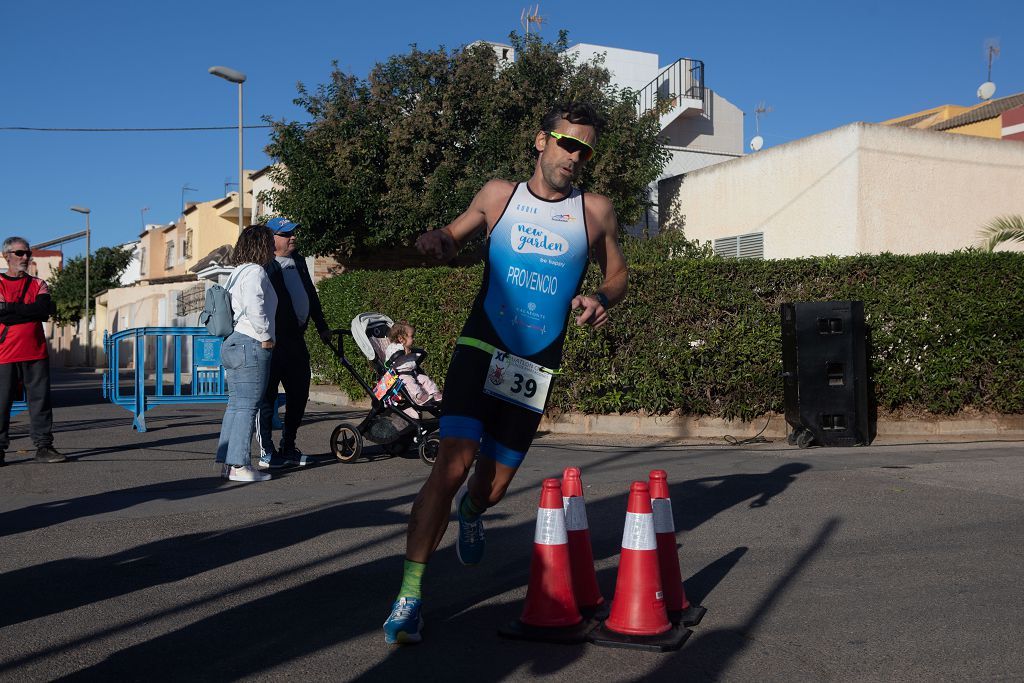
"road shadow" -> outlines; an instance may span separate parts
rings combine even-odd
[[[306,542],[319,536],[336,532],[342,519],[346,528],[386,525],[401,525],[406,515],[389,508],[411,505],[412,495],[388,499],[337,504],[306,513],[232,530],[190,534],[145,544],[99,558],[67,558],[0,574],[0,628],[155,586],[182,580],[230,564]]]
[[[108,658],[66,677],[71,680],[234,680],[258,674],[367,635],[385,647],[380,629],[401,578],[401,556],[397,554],[350,565],[337,572],[224,609],[188,625],[110,653]],[[405,530],[406,510],[412,495],[338,505],[226,532],[189,535],[147,544],[95,560],[70,559],[0,575],[5,624],[14,624],[171,582],[291,546],[343,527],[381,527],[381,535],[366,547],[309,561],[307,568],[375,546],[400,546]],[[487,515],[493,525],[486,563],[470,569],[460,566],[448,542],[432,559],[424,584],[429,597],[424,613],[427,643],[417,648],[393,650],[359,680],[393,680],[399,676],[442,677],[449,679],[497,680],[525,669],[536,675],[555,675],[587,652],[588,645],[574,648],[503,641],[495,635],[498,627],[520,615],[522,595],[529,578],[529,550],[533,541],[535,521],[501,527],[501,507]],[[760,475],[733,475],[680,482],[672,485],[678,530],[691,529],[747,499],[767,504],[810,466],[789,464]],[[626,502],[624,493],[587,502],[597,558],[618,555]],[[741,630],[708,632],[708,644],[685,647],[681,656],[694,649],[702,671],[723,672],[743,646]],[[747,549],[740,546],[685,579],[692,602],[702,602],[742,558]],[[1,673],[42,657],[64,655],[96,639],[131,630],[132,624],[121,624],[0,666]],[[753,629],[813,552],[826,543],[826,533],[764,598],[746,628]],[[598,579],[607,599],[612,597],[615,569],[602,570]],[[198,598],[184,606],[139,619],[145,622],[222,597]],[[662,668],[658,673],[677,681],[680,669]],[[482,675],[477,665],[486,658],[488,670]]]
[[[644,676],[645,681],[681,681],[681,672],[686,672],[685,680],[722,680],[728,673],[729,666],[749,645],[752,637],[761,623],[807,565],[828,543],[840,525],[839,518],[832,518],[824,524],[813,541],[764,595],[746,620],[739,627],[702,630],[699,626],[695,629],[696,635],[688,641],[683,649],[668,656],[657,671]]]

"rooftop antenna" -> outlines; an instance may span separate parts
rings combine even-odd
[[[977,93],[977,97],[983,101],[989,100],[995,94],[996,86],[991,77],[992,63],[999,54],[1000,50],[998,39],[990,38],[985,41],[984,48],[987,58],[988,67],[987,74],[987,80],[979,86]]]
[[[545,21],[545,17],[539,16],[539,3],[538,5],[525,7],[521,13],[521,23],[527,36],[530,34],[530,24],[536,24],[538,32]]]
[[[757,106],[754,112],[755,114],[755,136],[749,143],[751,151],[755,152],[760,150],[763,146],[764,141],[759,132],[759,119],[760,115],[769,113],[773,110],[771,106],[766,106],[763,100]]]
[[[186,191],[198,191],[197,189],[192,187],[186,182],[181,189],[181,210],[183,214],[185,210],[185,204],[184,195]]]

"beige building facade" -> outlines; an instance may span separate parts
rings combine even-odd
[[[856,123],[676,177],[671,195],[684,218],[687,238],[711,242],[721,255],[783,258],[889,252],[903,254],[952,251],[978,245],[978,231],[996,216],[1024,213],[1024,143],[865,123]],[[1024,245],[1012,244],[999,249],[1024,250]]]

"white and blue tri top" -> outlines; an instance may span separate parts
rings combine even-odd
[[[583,193],[575,188],[562,200],[545,200],[533,194],[526,183],[518,183],[501,216],[488,236],[483,284],[463,329],[462,336],[479,340],[549,368],[557,368],[560,363],[571,303],[582,283],[589,261],[589,242],[585,218]]]

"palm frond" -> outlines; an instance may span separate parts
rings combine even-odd
[[[1024,242],[1024,215],[1008,215],[996,218],[991,221],[978,233],[980,238],[979,245],[986,251],[991,252],[1000,244],[1006,242]]]

